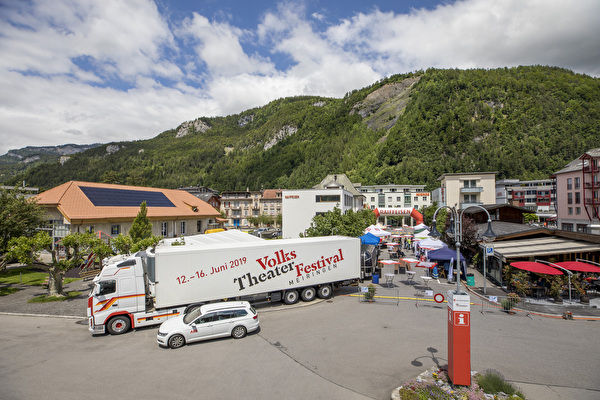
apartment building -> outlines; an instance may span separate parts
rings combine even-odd
[[[559,229],[583,233],[600,234],[600,147],[589,151],[573,161],[560,171],[554,173],[552,177],[555,179],[556,193],[557,222]]]
[[[432,193],[432,202],[437,202],[438,206],[447,206],[452,207],[456,206],[459,209],[465,209],[474,205],[487,205],[496,204],[496,192],[495,177],[498,172],[482,172],[478,173],[450,173],[441,175],[437,180],[440,182],[440,188],[435,189]]]
[[[539,217],[541,222],[553,222],[556,218],[555,202],[556,196],[556,189],[554,185],[554,180],[550,179],[539,180],[521,181],[517,179],[504,179],[496,182],[496,204],[507,204],[528,209],[531,213],[535,213]]]

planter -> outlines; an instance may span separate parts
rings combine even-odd
[[[553,300],[554,300],[555,303],[562,303],[563,301],[563,297],[561,296],[554,296]]]
[[[590,300],[588,296],[584,295],[580,296],[580,303],[587,304],[589,304]]]

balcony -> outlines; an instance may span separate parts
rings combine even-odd
[[[460,189],[460,193],[479,193],[483,192],[483,187],[461,187]]]
[[[472,206],[480,206],[484,204],[483,202],[460,202],[459,207],[460,205],[460,209],[466,209]]]

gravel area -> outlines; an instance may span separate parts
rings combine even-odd
[[[47,294],[47,288],[40,286],[16,285],[10,285],[20,289],[19,291],[5,296],[0,296],[0,313],[5,313],[28,314],[79,317],[86,318],[87,306],[87,298],[91,288],[92,280],[79,280],[74,282],[64,285],[65,291],[78,291],[82,294],[75,298],[67,300],[43,303],[28,303],[29,300],[37,296]]]

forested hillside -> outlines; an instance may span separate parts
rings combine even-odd
[[[536,66],[487,70],[444,70],[434,69],[390,77],[363,89],[350,92],[342,99],[315,97],[295,97],[276,100],[264,106],[226,117],[200,118],[163,133],[150,140],[103,145],[74,155],[62,165],[55,163],[38,166],[4,181],[11,184],[25,179],[28,185],[49,188],[69,180],[97,181],[171,188],[194,185],[204,185],[220,190],[311,187],[329,173],[346,173],[352,181],[368,184],[425,184],[430,189],[436,188],[436,179],[443,173],[482,171],[498,171],[497,178],[544,179],[586,151],[600,146],[600,80],[559,68]]]

